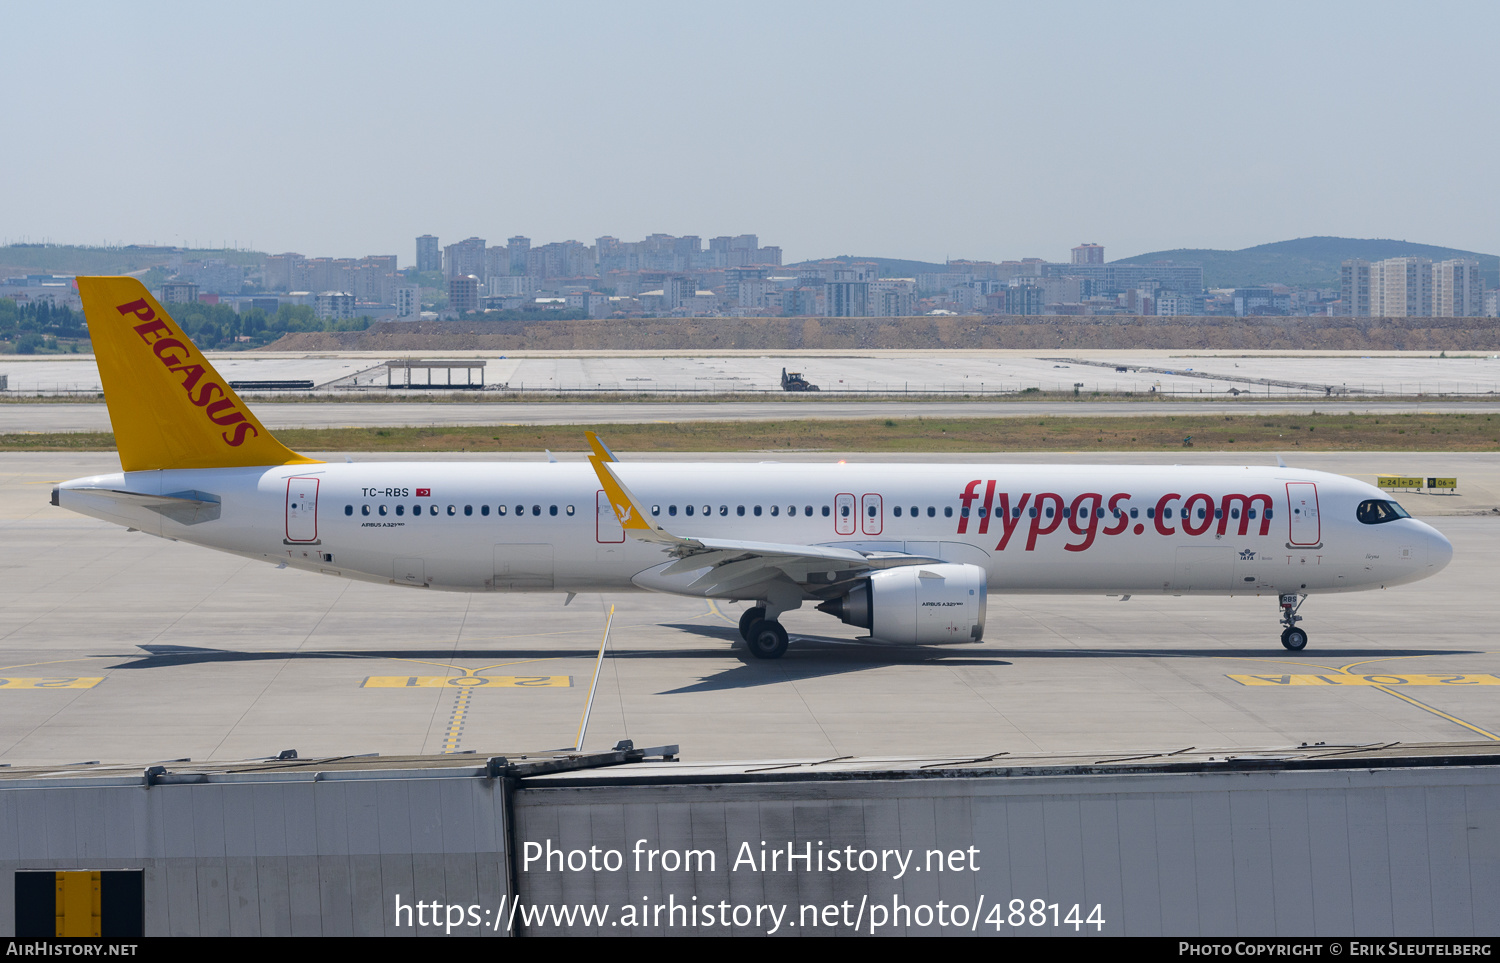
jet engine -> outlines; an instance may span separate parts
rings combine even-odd
[[[871,639],[892,643],[921,644],[981,641],[985,617],[987,577],[984,568],[968,564],[945,563],[906,566],[878,571],[861,580],[848,594],[820,604],[817,609],[840,618],[845,623],[868,629]]]

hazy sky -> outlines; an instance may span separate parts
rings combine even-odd
[[[1078,242],[1104,243],[1110,259],[1171,247],[1235,248],[1313,234],[1395,238],[1500,253],[1496,104],[1500,6],[1492,3],[830,3],[303,3],[8,3],[4,8],[1,242],[229,244],[324,257],[395,253],[409,266],[416,235],[592,241],[598,235],[757,233],[790,261],[845,253],[921,259],[1063,257]]]

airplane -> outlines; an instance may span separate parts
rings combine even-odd
[[[867,641],[903,644],[975,643],[984,639],[987,594],[1270,596],[1278,600],[1283,647],[1297,652],[1308,644],[1298,611],[1309,595],[1385,588],[1430,577],[1452,560],[1450,541],[1371,485],[1331,473],[1276,467],[851,464],[655,464],[622,461],[592,432],[588,463],[325,463],[280,444],[137,279],[81,276],[78,282],[123,470],[59,483],[52,504],[159,536],[303,570],[424,590],[575,593],[637,590],[748,603],[739,630],[754,658],[778,659],[790,642],[780,616],[806,604],[865,631]]]

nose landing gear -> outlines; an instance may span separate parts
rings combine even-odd
[[[1282,611],[1281,622],[1285,627],[1281,635],[1281,643],[1287,650],[1300,651],[1305,648],[1309,635],[1295,624],[1302,621],[1302,617],[1296,614],[1307,595],[1281,594],[1279,600]]]

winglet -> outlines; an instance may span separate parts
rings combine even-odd
[[[282,446],[266,429],[138,279],[131,277],[78,277],[77,283],[124,471],[264,466],[321,463]]]
[[[653,521],[639,501],[617,477],[610,465],[617,460],[610,449],[592,432],[585,432],[592,450],[589,459],[615,514],[626,534],[639,539],[688,546],[699,546],[696,542],[673,535],[663,529]]]
[[[609,447],[593,431],[586,431],[586,437],[592,450],[593,454],[605,462],[615,462],[619,460]]]

